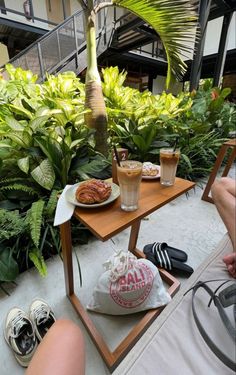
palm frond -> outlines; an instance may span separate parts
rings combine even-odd
[[[166,52],[168,65],[167,82],[167,87],[170,82],[172,75],[179,79],[180,79],[186,70],[186,65],[182,58],[184,53],[190,53],[193,49],[195,39],[196,35],[197,23],[196,6],[197,2],[192,2],[188,0],[112,0],[114,5],[125,8],[133,13],[138,17],[142,18],[145,22],[152,26],[154,30],[158,33],[164,46]]]

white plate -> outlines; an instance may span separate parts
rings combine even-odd
[[[160,178],[160,166],[158,165],[152,164],[155,165],[157,168],[158,166],[158,173],[154,176],[143,176],[142,174],[142,179],[146,179],[149,180],[147,179],[153,180],[151,179],[156,179]]]
[[[94,208],[103,206],[108,204],[112,202],[116,199],[117,199],[120,194],[120,190],[119,186],[113,183],[110,183],[112,190],[110,197],[105,201],[100,203],[90,204],[85,204],[78,202],[75,196],[75,193],[78,187],[83,182],[81,182],[72,186],[66,191],[65,196],[67,200],[77,206],[85,208]]]

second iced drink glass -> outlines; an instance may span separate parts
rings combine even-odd
[[[174,185],[176,173],[177,168],[180,156],[180,150],[178,149],[174,150],[173,148],[166,148],[160,150],[160,154],[161,174],[161,184],[164,185],[169,186]]]
[[[120,166],[117,165],[117,175],[119,183],[120,188],[121,202],[121,208],[126,211],[135,211],[138,207],[139,192],[140,184],[142,176],[142,163],[137,161],[127,160],[122,162],[120,162]]]

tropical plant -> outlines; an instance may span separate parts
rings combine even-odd
[[[191,108],[192,104],[192,100],[189,94],[181,93],[176,97],[170,94],[164,92],[160,95],[153,95],[148,91],[141,93],[137,90],[132,88],[123,86],[126,75],[125,71],[120,73],[117,67],[110,67],[102,71],[103,75],[103,91],[106,103],[109,121],[109,132],[113,142],[121,145],[129,150],[130,157],[143,161],[151,160],[155,161],[160,148],[166,140],[181,132],[187,131],[188,127],[185,123],[176,125],[176,119],[180,118],[183,114]]]
[[[193,91],[191,94],[193,100],[193,104],[190,115],[192,121],[198,123],[195,130],[197,133],[201,133],[202,129],[206,130],[207,129],[213,128],[223,137],[227,137],[230,131],[235,130],[236,122],[236,116],[235,105],[225,100],[231,92],[230,88],[221,89],[217,87],[212,87],[212,83],[211,80],[205,80],[202,86],[201,85],[198,91]]]
[[[48,80],[40,85],[35,83],[35,77],[19,68],[8,66],[11,76],[10,81],[0,80],[0,171],[1,175],[0,186],[0,282],[14,280],[17,274],[33,263],[43,276],[46,272],[45,259],[51,255],[60,252],[60,239],[58,229],[53,226],[53,219],[58,195],[65,185],[93,177],[103,179],[111,177],[111,161],[100,153],[94,150],[93,130],[87,128],[84,123],[84,115],[86,111],[83,104],[85,96],[84,84],[71,72],[56,76],[48,76]],[[126,72],[120,72],[116,66],[102,70],[103,78],[102,85],[108,116],[108,125],[109,137],[116,143],[129,149],[129,156],[143,161],[148,160],[159,163],[159,150],[161,146],[171,144],[178,135],[182,154],[177,175],[191,179],[196,179],[209,173],[218,150],[230,130],[234,130],[236,123],[236,106],[225,101],[228,90],[219,90],[206,85],[193,93],[181,93],[176,96],[164,92],[160,95],[153,95],[148,91],[141,93],[137,90],[124,86]],[[73,236],[78,241],[86,242],[89,232],[82,226],[75,228],[72,224]]]
[[[172,77],[180,77],[186,71],[186,66],[181,56],[192,50],[196,33],[196,24],[197,20],[193,3],[187,0],[177,0],[179,1],[168,0],[164,1],[160,0],[115,0],[100,2],[96,6],[97,2],[93,0],[78,0],[84,11],[86,18],[87,61],[86,82],[86,93],[85,106],[91,110],[91,112],[86,113],[85,117],[87,126],[96,129],[95,137],[96,141],[96,149],[106,156],[108,151],[107,134],[107,115],[102,90],[100,77],[97,66],[96,49],[96,14],[102,9],[106,7],[113,6],[121,7],[133,13],[138,17],[142,18],[145,22],[150,24],[159,35],[163,43],[165,50],[168,64],[167,79],[167,87]]]
[[[87,151],[93,147],[93,131],[84,126],[84,115],[86,111],[84,107],[84,86],[77,78],[73,72],[60,74],[56,77],[48,75],[48,80],[40,86],[34,83],[35,77],[29,74],[27,83],[24,79],[26,75],[20,68],[16,69],[7,64],[6,68],[10,73],[12,80],[8,82],[3,80],[0,83],[3,88],[2,105],[0,111],[0,153],[4,154],[2,166],[2,174],[6,174],[7,170],[14,168],[16,175],[26,179],[29,185],[35,184],[49,191],[54,187],[61,189],[69,182],[69,172],[74,158],[78,158],[81,150],[86,146]],[[107,164],[104,160],[104,169]],[[17,79],[22,75],[22,80]],[[37,190],[31,193],[37,194]]]
[[[60,241],[58,229],[53,227],[53,220],[58,194],[67,183],[72,183],[91,177],[105,178],[110,176],[110,162],[93,150],[93,131],[84,126],[84,86],[72,71],[56,76],[48,76],[48,80],[40,85],[35,83],[37,78],[29,72],[7,65],[10,81],[0,80],[0,177],[0,282],[14,280],[19,271],[25,270],[32,262],[42,276],[46,274],[45,258],[54,253],[60,253]]]
[[[103,87],[109,119],[109,129],[110,135],[114,142],[129,150],[129,156],[138,160],[159,163],[159,147],[171,145],[178,137],[182,155],[178,171],[179,176],[189,179],[199,178],[209,174],[220,146],[229,135],[229,131],[235,129],[236,123],[236,106],[225,100],[231,89],[223,89],[213,88],[206,82],[198,91],[191,93],[180,92],[177,96],[164,92],[160,95],[153,95],[147,91],[141,93],[137,90],[123,86],[126,76],[126,72],[119,72],[117,67],[111,67],[103,70]]]

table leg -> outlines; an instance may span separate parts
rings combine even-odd
[[[131,227],[130,237],[129,241],[128,250],[132,252],[132,251],[136,249],[136,245],[137,243],[138,237],[141,221],[142,220],[139,220],[135,222]]]
[[[60,231],[62,250],[63,259],[64,273],[65,280],[66,292],[68,296],[74,294],[74,280],[73,273],[72,252],[72,247],[71,232],[71,228],[70,221],[68,221],[60,225]]]
[[[227,176],[232,165],[236,157],[236,149],[235,147],[231,149],[231,153],[230,153],[228,161],[225,167],[223,172],[222,177],[226,177]]]

